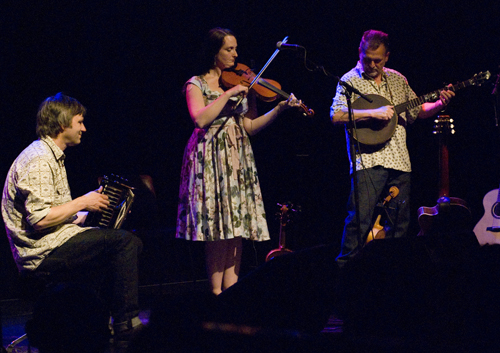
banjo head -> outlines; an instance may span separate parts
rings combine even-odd
[[[353,134],[354,137],[359,143],[370,146],[375,146],[380,145],[381,148],[392,136],[396,128],[398,118],[395,112],[390,121],[384,121],[373,119],[361,122],[356,122],[356,128]],[[351,104],[353,109],[358,109],[362,110],[369,109],[375,109],[387,105],[392,105],[388,100],[381,96],[374,94],[369,94],[366,96],[370,98],[374,101],[370,103],[363,98],[359,98]]]

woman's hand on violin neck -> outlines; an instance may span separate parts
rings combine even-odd
[[[279,110],[282,111],[290,108],[299,107],[302,105],[302,101],[296,98],[292,92],[286,101],[283,101],[279,103],[281,109]]]

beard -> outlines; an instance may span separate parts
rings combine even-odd
[[[368,68],[368,70],[365,69],[365,71],[366,75],[372,78],[375,78],[381,74],[381,70],[377,69],[379,68],[373,68],[375,69]]]

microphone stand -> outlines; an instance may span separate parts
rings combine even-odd
[[[355,207],[358,248],[363,245],[360,225],[359,204],[359,191],[357,178],[356,161],[356,148],[354,136],[354,132],[356,127],[355,125],[352,107],[352,94],[354,93],[358,95],[363,99],[371,103],[374,101],[348,83],[343,81],[337,76],[333,75],[322,66],[319,66],[309,60],[307,61],[314,65],[313,71],[322,71],[326,76],[335,78],[336,82],[344,88],[344,94],[346,98],[348,109],[348,120],[347,129],[349,137],[349,149],[351,158],[352,174],[351,176],[352,180]]]
[[[264,66],[252,81],[248,88],[249,91],[252,88],[254,84],[258,82],[263,73],[274,59],[277,55],[279,53],[280,49],[278,47],[268,60]],[[244,97],[240,97],[239,101],[235,105],[234,109],[240,104]],[[287,42],[288,38],[288,36],[287,36],[280,42],[283,44]]]
[[[498,127],[499,125],[498,118],[498,114],[497,110],[499,105],[499,100],[500,92],[499,94],[500,78],[500,72],[497,76],[497,79],[494,85],[494,88],[491,94],[494,96],[494,108],[495,122],[495,126]]]
[[[356,217],[356,221],[358,244],[358,248],[362,246],[362,237],[360,225],[359,204],[359,192],[357,176],[356,159],[356,148],[354,136],[355,125],[352,107],[352,93],[356,93],[361,97],[371,103],[373,100],[367,97],[349,84],[340,80],[337,76],[339,86],[340,84],[344,89],[344,94],[346,98],[348,109],[348,120],[347,129],[349,136],[349,146],[351,159],[352,173],[352,181],[354,197]]]
[[[494,108],[495,122],[495,126],[497,127],[499,126],[498,119],[498,115],[497,108],[499,105],[499,96],[497,95],[495,100],[494,101]]]
[[[356,127],[354,121],[351,98],[352,100],[352,93],[354,93],[370,103],[374,101],[346,82],[342,81],[339,77],[332,74],[322,66],[316,64],[304,56],[304,62],[307,70],[314,72],[315,71],[321,71],[328,77],[333,77],[337,82],[340,85],[344,88],[344,94],[346,97],[348,108],[348,119],[347,129],[349,136],[349,145],[352,167],[352,181],[355,204],[356,219],[356,223],[358,239],[358,248],[362,246],[362,237],[360,227],[359,202],[359,194],[357,178],[356,163],[356,150],[354,138],[354,131]],[[307,62],[313,65],[312,69],[308,68]]]

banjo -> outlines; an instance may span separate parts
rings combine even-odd
[[[398,120],[398,115],[407,109],[411,109],[430,101],[435,101],[439,98],[441,90],[450,90],[454,92],[466,87],[477,85],[479,86],[485,81],[489,79],[491,75],[489,71],[477,73],[470,79],[451,86],[440,89],[398,105],[394,106],[394,115],[390,120],[384,121],[376,119],[371,119],[361,122],[356,122],[356,127],[353,134],[354,139],[361,144],[365,145],[378,147],[378,149],[382,148],[392,136],[396,128]],[[360,97],[352,103],[352,108],[361,110],[368,109],[375,109],[384,106],[393,104],[383,97],[375,94],[368,94],[367,97],[373,100],[371,103]]]

